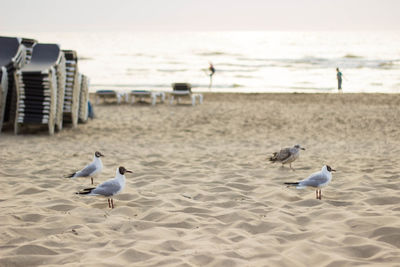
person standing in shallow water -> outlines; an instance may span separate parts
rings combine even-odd
[[[209,88],[211,88],[212,84],[212,76],[214,75],[215,71],[215,69],[212,63],[210,61],[209,66],[209,71],[210,71],[209,75],[210,77],[210,81]]]
[[[339,92],[342,92],[342,74],[339,69],[340,68],[336,68],[337,73],[338,87]]]

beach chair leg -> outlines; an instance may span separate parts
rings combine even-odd
[[[157,98],[157,95],[153,94],[152,97],[152,106],[155,106]]]
[[[110,209],[111,207],[111,202],[109,197],[108,199],[108,205]]]
[[[134,104],[135,102],[135,96],[133,95],[131,95],[131,104]]]
[[[174,100],[174,96],[172,96],[174,95],[170,96],[170,105],[172,105]]]
[[[100,100],[100,96],[98,94],[96,97],[96,104],[98,105]]]
[[[196,95],[193,95],[191,96],[192,100],[192,106],[195,106],[196,99]]]
[[[15,123],[14,128],[14,134],[17,135],[19,134],[19,124],[17,123]]]
[[[121,95],[119,94],[117,94],[117,103],[120,104],[121,102]]]
[[[125,103],[129,103],[129,94],[127,93],[124,94],[125,99]]]
[[[203,102],[203,96],[201,93],[199,96],[199,103],[202,104]]]
[[[164,103],[165,101],[165,94],[163,91],[161,94],[161,102]]]

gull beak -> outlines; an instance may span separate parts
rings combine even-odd
[[[307,150],[303,147],[299,148],[302,150]]]
[[[124,171],[128,173],[134,173],[132,171],[128,170]]]
[[[336,170],[335,169],[331,169],[332,172],[336,172]]]

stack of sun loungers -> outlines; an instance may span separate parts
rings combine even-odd
[[[54,133],[55,124],[61,123],[57,119],[57,112],[61,109],[57,105],[60,103],[59,98],[63,98],[63,89],[59,89],[59,84],[62,84],[63,55],[58,44],[36,44],[33,49],[31,61],[16,72],[17,104],[17,109],[16,120],[14,128],[15,133],[18,134],[21,126],[32,125],[48,125],[49,135]]]
[[[63,112],[64,122],[72,123],[73,127],[76,127],[78,122],[79,103],[80,93],[80,87],[78,67],[78,60],[77,53],[72,50],[62,50],[65,56],[66,62],[66,82],[65,91],[64,108]]]
[[[79,121],[84,123],[87,122],[89,114],[88,108],[89,92],[89,81],[88,77],[82,74],[80,74],[80,92],[79,111]]]
[[[86,122],[89,114],[89,79],[84,75],[78,73],[78,61],[77,52],[70,50],[61,50],[59,45],[38,43],[33,39],[26,38],[4,37],[0,36],[0,133],[4,121],[7,126],[13,126],[16,134],[26,128],[41,128],[46,125],[50,134],[54,133],[56,127],[61,130],[64,122],[71,123],[75,127],[78,122]]]
[[[24,65],[25,61],[25,47],[21,43],[21,39],[13,37],[0,37],[0,68],[4,70],[2,70],[2,76],[5,75],[7,76],[7,88],[2,88],[1,96],[0,101],[0,133],[3,127],[3,123],[9,125],[13,125],[14,120],[15,116],[16,104],[16,97],[14,77],[14,72],[19,68]]]

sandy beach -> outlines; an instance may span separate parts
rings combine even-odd
[[[95,106],[96,119],[74,129],[64,127],[63,131],[53,136],[43,134],[15,136],[9,132],[0,134],[0,266],[288,266],[400,266],[400,94],[205,94],[204,104],[193,107],[188,103],[181,105],[158,104],[154,107],[147,104],[101,104]],[[118,166],[123,166],[134,172],[128,175],[125,190],[114,198],[116,209],[109,209],[105,198],[75,195],[75,191],[91,185],[88,178],[67,179],[63,177],[83,167],[90,162],[96,150],[103,152],[104,171],[95,180],[95,185],[113,177]],[[337,170],[330,185],[322,189],[322,200],[315,199],[315,191],[287,188],[282,183],[298,181],[319,170],[326,163]],[[300,143],[306,149],[293,165],[294,170],[269,163],[267,159],[275,150]]]

